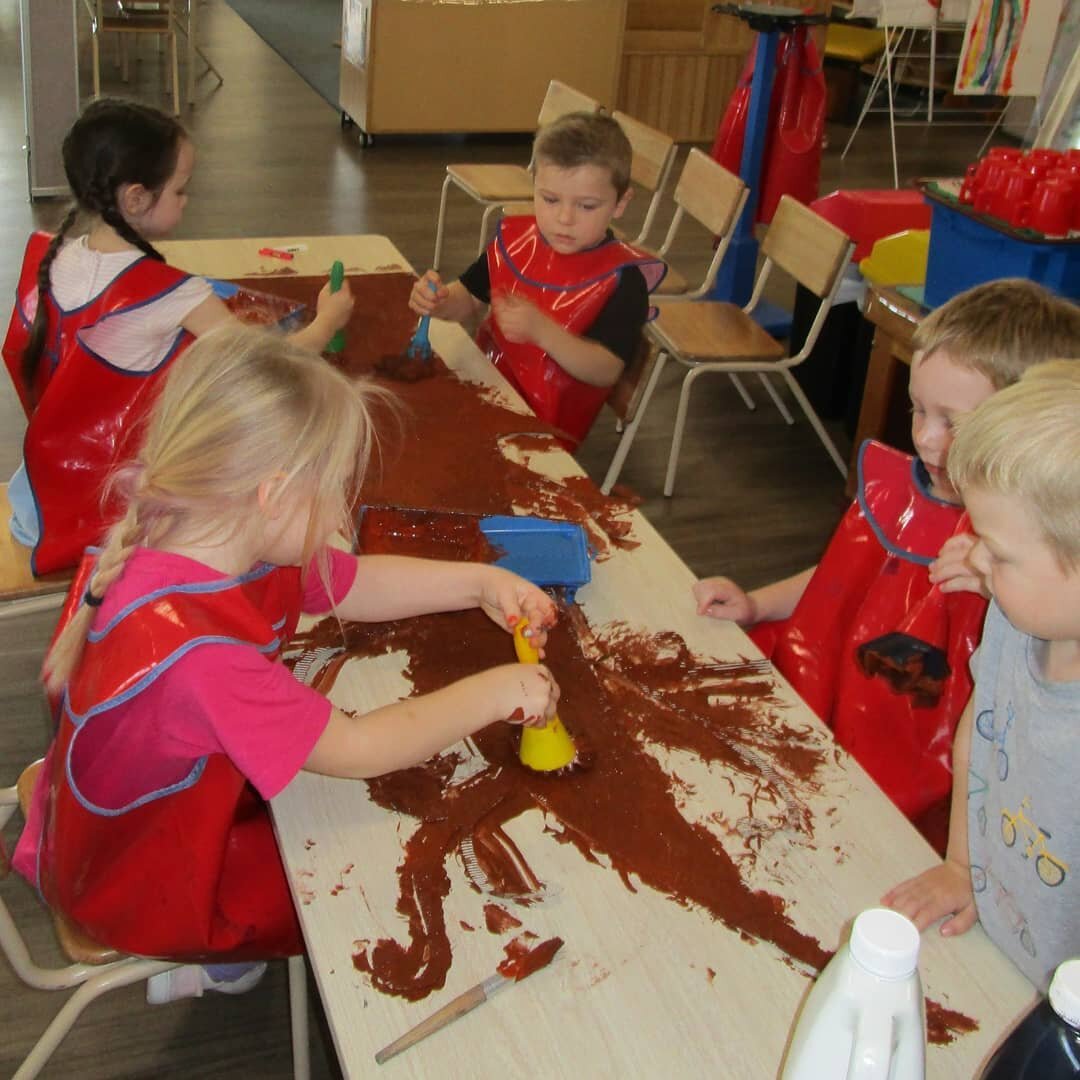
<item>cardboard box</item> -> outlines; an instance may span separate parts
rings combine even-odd
[[[557,79],[614,108],[626,13],[626,0],[485,0],[463,3],[422,0],[347,0],[343,6],[340,108],[367,133],[482,132],[533,132],[549,80]]]

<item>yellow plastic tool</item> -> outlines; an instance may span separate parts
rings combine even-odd
[[[553,772],[567,767],[574,763],[577,751],[572,738],[556,714],[543,728],[523,727],[519,752],[520,761],[528,768],[537,772]],[[514,629],[514,642],[518,661],[527,664],[539,664],[539,654],[525,635],[529,625],[527,619],[521,618]]]
[[[897,284],[918,285],[925,283],[929,246],[930,230],[906,230],[878,239],[874,244],[870,254],[860,261],[859,269],[865,279],[876,285],[888,286]]]

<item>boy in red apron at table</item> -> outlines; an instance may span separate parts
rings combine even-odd
[[[1014,383],[1028,366],[1055,357],[1080,358],[1080,308],[1025,279],[990,282],[958,295],[926,318],[916,331],[909,390],[912,404],[912,438],[917,458],[868,440],[859,451],[859,491],[816,567],[748,593],[726,578],[703,579],[693,587],[699,613],[753,627],[751,636],[789,682],[886,793],[940,851],[947,838],[953,734],[973,688],[967,664],[979,638],[987,602],[967,558],[975,542],[967,516],[945,470],[954,417],[971,411],[997,390]]]
[[[643,325],[650,316],[649,296],[667,272],[663,261],[614,238],[608,226],[623,213],[630,199],[631,144],[611,116],[572,112],[542,129],[535,138],[533,154],[534,216],[504,217],[491,244],[457,281],[446,287],[435,270],[429,271],[414,286],[409,305],[417,313],[462,323],[480,315],[491,305],[477,335],[478,345],[539,417],[560,430],[571,453],[580,444],[638,346]]]

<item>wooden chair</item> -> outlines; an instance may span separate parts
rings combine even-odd
[[[13,538],[8,527],[11,512],[7,483],[0,486],[0,619],[62,606],[74,571],[63,571],[37,579],[31,569],[30,551]]]
[[[663,366],[659,361],[659,349],[644,332],[633,361],[625,370],[613,389],[607,404],[615,414],[619,427],[623,434],[601,486],[602,493],[608,496],[616,482],[644,412],[643,404],[651,398]]]
[[[490,217],[504,203],[532,198],[532,177],[527,167],[515,165],[477,164],[451,164],[446,167],[446,175],[441,192],[433,264],[434,269],[439,269],[443,240],[447,197],[451,184],[485,207],[480,230],[478,253],[482,253],[487,239]],[[551,80],[539,112],[538,126],[542,127],[568,113],[580,111],[595,112],[600,110],[601,104],[588,96],[556,80]]]
[[[741,214],[749,192],[743,181],[699,149],[693,147],[687,156],[673,195],[675,210],[663,243],[654,253],[660,258],[666,258],[687,215],[719,240],[701,282],[694,288],[682,274],[669,265],[668,273],[655,294],[658,300],[695,300],[703,297],[712,289],[732,231]]]
[[[664,132],[651,127],[620,111],[616,111],[611,114],[626,134],[632,149],[631,179],[633,184],[649,194],[650,199],[640,231],[630,243],[639,246],[643,245],[652,227],[675,156],[676,148],[674,140]]]
[[[104,32],[113,32],[121,35],[121,69],[123,81],[127,82],[129,76],[127,48],[122,36],[127,35],[164,37],[169,51],[169,65],[166,70],[169,76],[166,88],[171,93],[174,115],[180,115],[179,69],[177,35],[178,21],[173,12],[173,0],[93,0],[94,5],[91,11],[91,32],[94,98],[100,97],[100,35]]]
[[[180,966],[177,962],[122,955],[93,941],[57,912],[51,912],[58,942],[72,964],[58,968],[46,968],[35,964],[7,906],[0,896],[0,946],[18,977],[28,986],[41,990],[64,990],[77,987],[54,1018],[14,1075],[14,1080],[29,1080],[38,1074],[88,1005],[108,991],[138,982]],[[310,1074],[305,961],[301,955],[288,960],[294,1076],[299,1080],[307,1080]],[[37,760],[23,771],[15,787],[0,789],[0,830],[5,826],[17,807],[21,808],[25,820],[36,776],[43,762]]]
[[[683,378],[663,494],[672,495],[690,393],[696,379],[710,373],[756,372],[788,424],[795,422],[767,376],[778,374],[796,399],[840,473],[846,477],[847,466],[790,370],[811,354],[855,246],[843,232],[789,196],[783,196],[761,248],[764,258],[751,298],[744,309],[727,302],[661,303],[659,316],[646,331],[659,348],[656,364],[638,408],[636,422],[628,426],[605,481],[605,491],[614,483],[624,458],[668,356],[690,369]],[[779,267],[820,298],[820,304],[801,351],[786,357],[784,348],[751,318],[774,266]]]

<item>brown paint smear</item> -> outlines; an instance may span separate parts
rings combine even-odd
[[[452,779],[465,751],[451,750],[419,766],[367,781],[374,802],[417,823],[403,846],[396,909],[408,927],[405,938],[358,944],[353,961],[379,991],[417,1000],[444,986],[453,958],[443,904],[451,889],[446,860],[457,857],[475,891],[525,904],[542,900],[544,888],[505,832],[506,823],[539,807],[552,841],[572,846],[586,861],[609,865],[631,892],[645,885],[684,907],[696,907],[746,939],[771,943],[805,970],[819,970],[830,956],[817,940],[794,927],[785,899],[744,882],[740,864],[752,864],[763,840],[780,829],[799,844],[813,839],[813,817],[807,800],[818,790],[817,773],[833,754],[809,725],[792,724],[777,707],[769,680],[748,671],[711,675],[676,633],[649,635],[614,626],[597,636],[578,608],[570,608],[547,643],[547,661],[561,685],[560,717],[595,754],[594,768],[559,778],[531,773],[517,761],[518,728],[499,723],[477,733],[472,740],[481,758],[467,780]],[[582,523],[601,558],[614,546],[634,547],[628,518],[634,499],[604,497],[586,477],[552,481],[530,471],[527,459],[551,446],[551,428],[496,404],[489,392],[452,376],[436,355],[431,379],[393,385],[403,406],[398,424],[382,423],[383,461],[364,485],[363,503],[477,515],[522,511]],[[313,685],[326,694],[346,659],[403,650],[410,658],[406,673],[418,695],[514,657],[511,639],[478,611],[381,624],[345,624],[326,619],[297,641],[303,648],[344,645],[344,652],[319,672]],[[416,323],[406,304],[413,276],[393,273],[357,276],[350,281],[357,301],[339,364],[354,374],[370,374],[380,357],[402,352]],[[704,824],[683,817],[688,785],[658,761],[657,750],[681,750],[739,777],[747,814],[736,822],[715,814]],[[469,527],[432,519],[409,536],[391,537],[386,549],[443,558],[463,544],[470,558],[490,558]],[[929,1002],[930,1038],[940,1043],[976,1026],[970,1019]],[[312,304],[323,278],[258,278],[257,287]],[[526,460],[510,463],[501,450],[512,442]],[[731,855],[720,837],[738,849]]]
[[[381,360],[404,352],[415,328],[415,316],[406,305],[415,277],[406,273],[356,275],[349,282],[357,301],[346,331],[346,349],[330,361],[352,374],[370,376],[393,390],[399,407],[379,410],[376,421],[382,447],[365,480],[360,502],[371,505],[396,506],[482,515],[508,513],[515,504],[525,513],[582,523],[602,558],[612,545],[634,547],[628,514],[637,501],[635,496],[605,497],[585,476],[552,481],[529,470],[528,456],[557,446],[556,429],[532,416],[520,414],[496,402],[494,391],[460,380],[435,353],[430,362],[432,376],[412,383],[380,377],[377,369]],[[238,284],[306,303],[311,311],[325,278],[293,276],[238,280]],[[501,448],[511,442],[526,455],[522,463],[508,461]]]

